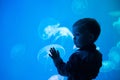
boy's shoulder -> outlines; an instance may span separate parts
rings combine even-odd
[[[88,57],[88,52],[85,50],[81,50],[79,49],[75,51],[70,57],[78,57],[82,59],[84,59],[87,55]]]
[[[81,50],[79,49],[75,51],[71,56],[72,57],[78,57],[82,59],[85,59],[87,57],[94,57],[92,56],[102,57],[102,54],[97,50],[90,51],[86,50]]]

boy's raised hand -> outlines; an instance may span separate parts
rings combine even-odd
[[[52,48],[50,48],[50,53],[52,53],[48,55],[53,59],[56,59],[60,57],[59,53],[58,49],[57,51],[54,47]]]

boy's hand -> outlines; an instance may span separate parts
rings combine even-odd
[[[57,49],[56,51],[54,47],[52,48],[50,48],[50,53],[52,53],[48,55],[53,59],[56,59],[60,57],[59,52]]]

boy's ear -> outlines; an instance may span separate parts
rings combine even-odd
[[[90,40],[94,41],[94,36],[91,32],[90,36]]]

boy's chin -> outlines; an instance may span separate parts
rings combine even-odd
[[[76,45],[77,48],[81,48],[83,46],[80,45]]]
[[[86,45],[76,45],[77,48],[81,48],[85,46]]]

